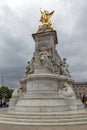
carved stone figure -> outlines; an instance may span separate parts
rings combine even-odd
[[[49,52],[50,54],[52,50],[52,48],[49,44],[49,42],[40,42],[36,48],[36,52],[38,53],[45,50]]]
[[[33,57],[31,61],[32,62],[28,61],[28,65],[27,65],[25,73],[25,78],[28,74],[32,74],[34,71],[34,67],[35,57]]]
[[[61,64],[60,73],[62,75],[69,76],[70,78],[70,73],[68,69],[69,66],[66,61],[66,58],[64,58],[62,62],[59,64]]]
[[[51,54],[46,51],[41,52],[39,53],[40,57],[40,60],[41,64],[42,64],[53,72],[54,72],[54,68],[52,62],[52,58]]]
[[[27,89],[26,86],[26,82],[23,82],[22,80],[18,81],[20,82],[21,89],[23,93],[25,93]]]
[[[72,86],[71,86],[66,82],[65,82],[62,89],[59,90],[59,93],[60,95],[68,98],[68,97],[71,98],[75,98],[75,96],[74,92],[72,88]]]
[[[12,94],[12,98],[18,98],[23,94],[22,89],[23,88],[16,88]]]
[[[39,68],[41,66],[40,57],[39,53],[36,53],[35,59],[34,68],[35,69]]]
[[[10,99],[9,108],[10,109],[14,109],[16,104],[19,99],[19,98],[23,96],[23,93],[22,88],[18,87],[20,88],[16,88],[12,94],[12,98]]]
[[[29,64],[26,66],[26,69],[25,74],[28,74],[30,71],[30,61],[26,62]]]
[[[52,58],[52,61],[55,73],[58,74],[60,74],[60,67],[59,63],[58,63],[54,60]]]

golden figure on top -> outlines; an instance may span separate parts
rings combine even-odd
[[[51,21],[49,21],[50,17],[53,15],[54,11],[50,12],[50,13],[47,11],[46,10],[42,11],[40,9],[41,14],[40,21],[41,22],[43,23],[38,27],[38,31],[42,29],[42,28],[46,28],[52,30],[53,30],[52,23],[51,25]]]

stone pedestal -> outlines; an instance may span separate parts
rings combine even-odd
[[[56,44],[58,43],[57,38],[56,31],[46,31],[48,32],[43,32],[37,33],[32,35],[35,41],[35,51],[32,60],[31,60],[26,68],[26,71],[25,76],[21,81],[20,80],[21,84],[25,84],[26,90],[25,88],[26,91],[22,93],[15,105],[12,109],[14,108],[14,111],[21,112],[40,113],[53,113],[62,111],[66,111],[82,109],[83,107],[82,103],[77,101],[76,97],[74,93],[72,83],[73,85],[73,81],[68,70],[66,63],[64,59],[64,65],[63,62],[56,50]],[[10,108],[11,109],[11,105]]]

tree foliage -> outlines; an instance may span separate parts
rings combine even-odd
[[[12,89],[10,89],[6,86],[1,86],[0,89],[0,99],[4,97],[8,99],[11,98],[12,94],[14,90]]]

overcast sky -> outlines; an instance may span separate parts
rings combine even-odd
[[[58,52],[62,59],[66,57],[69,64],[69,69],[71,73],[72,78],[76,81],[83,81],[87,82],[87,0],[0,0],[0,85],[1,83],[2,75],[4,84],[5,85],[12,87],[17,87],[19,84],[19,80],[23,77],[26,65],[27,65],[27,61],[29,61],[32,57],[35,45],[34,41],[31,35],[37,32],[37,29],[40,24],[39,21],[40,15],[41,17],[40,11],[40,7],[42,10],[46,10],[50,11],[55,10],[55,12],[51,19],[54,28],[57,32],[58,40],[59,42],[56,48],[57,48]]]

